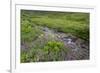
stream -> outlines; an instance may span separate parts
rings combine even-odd
[[[42,29],[45,35],[45,39],[46,38],[50,36],[52,36],[52,38],[59,39],[57,40],[61,41],[70,48],[74,51],[78,51],[76,50],[80,49],[79,46],[82,46],[78,44],[82,43],[82,39],[81,41],[77,41],[80,40],[74,36],[70,35],[72,34],[67,34],[59,32],[56,32],[46,27]]]
[[[34,41],[32,43],[34,47],[36,45],[34,43],[38,41],[38,43],[41,39],[42,40],[41,44],[43,45],[44,39],[43,38],[47,39],[48,41],[48,39],[53,40],[55,40],[63,42],[66,47],[70,49],[70,50],[67,55],[66,54],[65,60],[80,60],[81,58],[84,59],[89,59],[89,44],[85,41],[69,33],[66,34],[66,33],[56,31],[47,27],[42,27],[40,28],[43,33],[43,35],[42,33],[39,37],[38,35],[38,38]],[[21,45],[21,47],[26,48],[24,47],[28,47],[25,45]]]
[[[71,35],[70,33],[66,34],[62,32],[58,32],[53,30],[54,29],[50,29],[46,27],[43,27],[42,29],[45,35],[44,37],[47,38],[50,36],[55,39],[60,41],[63,42],[66,47],[70,48],[70,50],[65,59],[66,60],[74,60],[79,59],[84,56],[84,59],[89,59],[89,45],[88,47],[89,44],[85,42],[85,41],[81,39],[76,37],[76,36]]]

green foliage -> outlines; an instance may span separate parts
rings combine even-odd
[[[59,60],[60,60],[61,56],[60,55],[61,50],[65,49],[64,48],[64,46],[62,42],[53,41],[49,41],[44,47],[43,49],[46,54],[45,57],[46,55],[46,59],[47,61],[50,60],[54,60],[52,61]]]
[[[22,53],[21,51],[21,63],[28,62],[30,61],[28,52],[23,51]]]
[[[30,22],[35,24],[37,25],[44,26],[48,26],[46,27],[57,29],[55,30],[67,33],[71,33],[78,37],[83,39],[85,40],[89,40],[89,13],[85,13],[73,12],[65,12],[67,13],[63,12],[55,12],[41,11],[34,11],[22,10],[22,14],[25,14],[27,17],[27,19],[30,19]]]
[[[50,52],[51,51],[55,52],[59,52],[62,47],[63,47],[63,43],[54,41],[50,41],[44,46],[44,50]]]
[[[21,27],[21,38],[22,42],[30,42],[34,40],[40,33],[42,33],[40,29],[39,30],[38,26],[31,26],[29,22],[25,20],[25,21],[22,22]]]
[[[46,43],[43,48],[36,46],[38,47],[32,48],[31,47],[30,51],[24,52],[21,53],[21,61],[22,63],[29,62],[33,62],[46,61],[58,61],[64,59],[64,58],[62,55],[61,57],[62,51],[66,51],[68,52],[68,49],[63,46],[65,45],[61,42],[55,41],[50,41]],[[63,52],[63,53],[64,53],[65,52]]]
[[[40,40],[39,41],[41,42],[34,43],[35,47],[32,45],[31,45],[35,39],[36,40],[39,36],[40,38],[44,35],[43,34],[40,27],[40,26],[44,27],[43,26],[54,29],[55,30],[59,32],[70,33],[73,35],[82,39],[89,42],[89,13],[72,12],[56,12],[50,11],[52,12],[44,11],[37,11],[25,10],[21,10],[21,43],[25,43],[25,42],[29,44],[29,46],[31,46],[28,51],[21,51],[21,61],[22,63],[29,62],[47,61],[53,61],[64,60],[65,55],[64,57],[62,54],[63,54],[67,55],[65,54],[67,53],[69,49],[65,47],[63,43],[62,42],[49,40],[50,41],[45,40],[45,38],[43,38]]]

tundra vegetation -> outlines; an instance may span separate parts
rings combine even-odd
[[[21,35],[21,53],[20,57],[21,63],[38,62],[53,61],[57,61],[74,60],[82,60],[89,59],[89,13],[75,12],[64,12],[48,11],[44,11],[26,10],[21,10],[21,31],[20,29]],[[68,44],[69,37],[71,41],[71,45],[69,42]],[[74,49],[72,48],[74,44]],[[76,48],[78,49],[75,49]]]

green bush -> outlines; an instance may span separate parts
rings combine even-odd
[[[46,58],[47,62],[49,60],[55,61],[56,60],[60,60],[60,56],[61,58],[60,53],[62,49],[63,51],[64,47],[64,46],[62,42],[53,41],[49,41],[44,47],[43,49],[46,54],[47,55],[45,55],[47,59]]]
[[[34,40],[41,32],[42,34],[41,30],[38,28],[39,27],[34,25],[34,27],[30,25],[31,24],[27,21],[23,21],[21,25],[21,38],[22,42],[25,41],[23,42],[27,41],[25,42],[30,42]]]

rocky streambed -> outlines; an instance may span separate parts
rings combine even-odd
[[[45,45],[43,44],[47,42],[46,41],[50,40],[54,40],[59,41],[65,44],[63,45],[68,48],[69,48],[69,52],[68,50],[67,54],[64,54],[64,60],[82,60],[89,59],[89,43],[73,35],[69,33],[66,34],[66,33],[56,31],[47,27],[40,27],[40,28],[43,33],[37,37],[38,38],[31,43],[31,47],[37,46],[35,45],[38,43],[41,45],[39,46]],[[22,50],[26,50],[30,47],[28,45],[30,44],[21,44]]]

